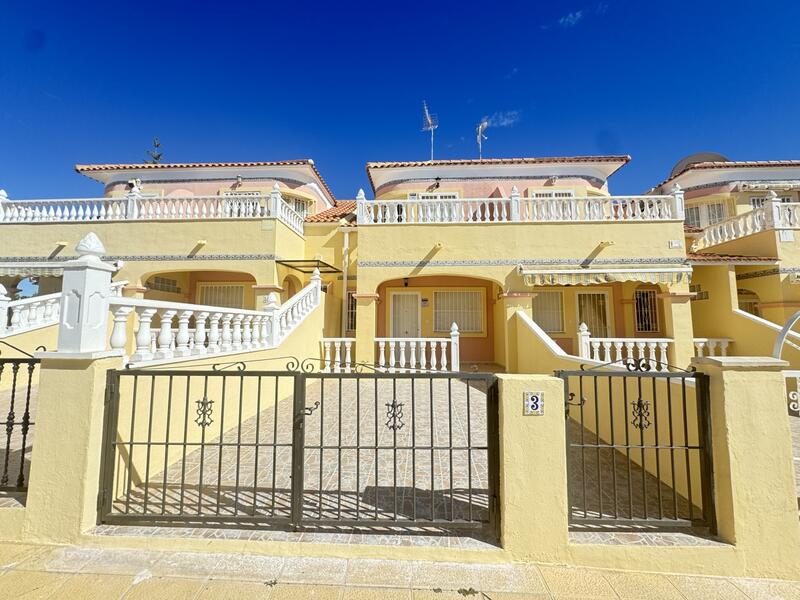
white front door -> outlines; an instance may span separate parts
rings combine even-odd
[[[419,337],[421,333],[420,328],[420,294],[416,292],[396,292],[392,294],[391,309],[391,336],[395,338],[402,338]]]
[[[604,292],[580,292],[577,294],[578,316],[579,323],[585,323],[592,337],[604,338],[608,337],[609,331],[608,308],[607,294]]]

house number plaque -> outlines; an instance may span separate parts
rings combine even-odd
[[[523,397],[523,416],[540,416],[544,415],[544,392],[524,392]]]

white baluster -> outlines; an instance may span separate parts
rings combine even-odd
[[[341,342],[337,340],[337,341],[333,342],[335,354],[334,357],[334,372],[339,373],[341,370],[341,364],[342,360],[341,353]]]
[[[178,316],[178,330],[175,339],[175,356],[181,357],[188,356],[191,354],[189,346],[190,337],[189,328],[189,321],[194,311],[186,310],[188,311],[181,311]]]
[[[347,340],[344,342],[345,348],[345,372],[351,372],[351,355],[352,341]]]
[[[378,346],[379,344],[379,350],[378,365],[380,370],[384,370],[386,364],[385,353],[385,348],[386,344],[385,341],[379,341]]]
[[[328,341],[323,341],[323,357],[321,370],[324,372],[331,372],[331,346],[332,342]]]
[[[243,315],[238,314],[233,317],[232,344],[232,350],[237,351],[243,349],[242,336],[242,325]]]
[[[127,345],[127,324],[129,316],[133,309],[132,307],[121,306],[114,309],[112,334],[110,340],[110,348],[116,350],[125,350]]]
[[[406,344],[408,343],[402,340],[398,342],[400,355],[399,356],[399,365],[402,371],[406,366]]]
[[[159,314],[160,320],[160,326],[157,340],[158,348],[156,355],[156,359],[163,359],[172,358],[174,354],[172,347],[173,342],[172,321],[177,312],[176,310],[164,310]]]
[[[252,331],[251,327],[253,316],[249,315],[245,315],[242,320],[242,349],[248,349],[252,348]]]
[[[156,309],[146,308],[137,308],[136,311],[138,318],[138,327],[136,335],[136,342],[137,350],[131,358],[131,362],[147,361],[152,359],[154,355],[151,349],[151,324],[153,316],[156,314]]]
[[[225,313],[222,317],[221,350],[223,352],[227,352],[231,351],[233,347],[232,344],[231,321],[233,319],[234,315],[230,313]]]
[[[395,359],[395,341],[390,340],[389,345],[389,371],[394,373]]]
[[[195,320],[194,343],[192,349],[192,354],[197,355],[203,355],[207,354],[208,350],[206,347],[206,324],[209,314],[208,312],[200,312],[195,315]]]
[[[660,363],[660,371],[668,371],[668,356],[667,352],[668,348],[668,342],[658,342],[658,360]]]
[[[208,342],[207,353],[215,353],[220,352],[220,345],[221,337],[219,325],[222,313],[212,313],[210,317],[210,326],[208,334]]]
[[[448,371],[447,346],[447,341],[439,341],[440,355],[440,370],[444,371]]]

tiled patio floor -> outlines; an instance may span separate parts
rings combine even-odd
[[[0,598],[49,598],[187,600],[222,598],[279,600],[298,599],[453,600],[473,597],[484,600],[518,600],[576,598],[631,598],[669,600],[720,598],[727,600],[796,599],[800,596],[800,584],[795,582],[590,569],[537,564],[476,564],[373,560],[369,559],[301,558],[231,554],[173,552],[6,544],[0,546]]]

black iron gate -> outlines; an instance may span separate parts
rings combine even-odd
[[[566,411],[568,480],[571,524],[645,526],[649,528],[704,527],[713,531],[715,527],[710,433],[709,382],[703,373],[680,371],[650,371],[647,362],[631,361],[624,369],[604,367],[573,371],[559,371],[555,374],[564,380]]]
[[[497,523],[498,449],[497,385],[493,375],[465,373],[310,373],[299,371],[173,371],[147,369],[109,371],[99,516],[102,523],[284,525],[384,525],[485,526]]]

